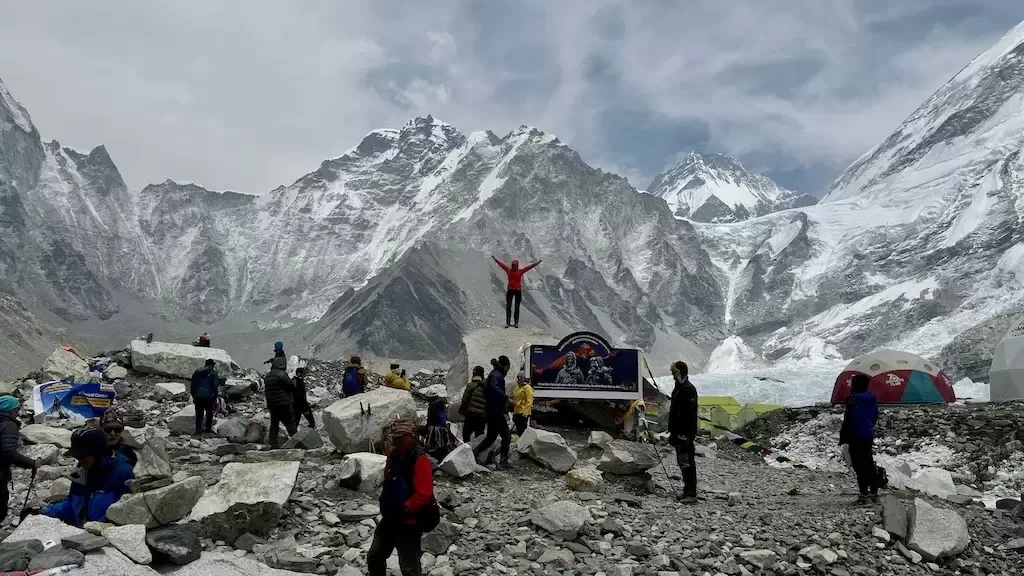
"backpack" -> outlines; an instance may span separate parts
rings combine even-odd
[[[382,512],[390,510],[397,512],[401,510],[402,505],[411,493],[413,470],[416,460],[424,453],[417,447],[401,461],[394,456],[389,456],[389,460],[385,469],[385,475],[379,502]],[[423,533],[430,532],[438,526],[441,516],[441,511],[435,497],[415,515],[416,526]]]
[[[343,378],[343,392],[346,397],[361,393],[363,392],[361,380],[358,367],[353,366],[346,369]]]

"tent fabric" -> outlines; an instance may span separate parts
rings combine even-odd
[[[993,355],[993,359],[990,369],[990,401],[997,402],[1024,399],[1024,321],[1022,321],[997,345]]]
[[[852,378],[855,374],[867,374],[870,378],[869,389],[877,398],[880,403],[896,404],[953,403],[956,399],[951,381],[939,368],[921,357],[913,354],[891,350],[882,350],[854,359],[838,377],[833,388],[832,403],[837,404],[845,402],[850,393]]]

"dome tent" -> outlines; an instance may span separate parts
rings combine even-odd
[[[871,377],[869,389],[877,398],[879,403],[898,404],[953,403],[956,399],[952,384],[948,378],[938,367],[917,355],[893,350],[883,349],[854,359],[839,376],[835,383],[831,400],[834,405],[845,402],[850,393],[852,377],[859,372]]]
[[[992,364],[990,368],[990,400],[994,402],[1024,399],[1024,319],[1022,319],[997,346],[994,352]]]

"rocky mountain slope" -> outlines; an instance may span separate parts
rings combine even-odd
[[[769,178],[746,170],[738,160],[721,154],[705,154],[694,151],[676,165],[655,177],[647,189],[648,193],[664,199],[676,216],[699,222],[735,222],[781,210],[812,205],[818,201],[812,196],[784,189]]]

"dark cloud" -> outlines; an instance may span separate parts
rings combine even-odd
[[[171,2],[96,0],[88,3],[10,2],[0,20],[0,76],[31,113],[43,135],[83,149],[104,142],[134,188],[168,177],[258,193],[290,181],[356,144],[372,128],[403,125],[412,115],[432,114],[468,131],[490,129],[500,133],[527,123],[558,135],[594,164],[624,174],[641,187],[658,171],[691,149],[729,153],[791,187],[819,194],[844,167],[892,131],[925,98],[1024,17],[1024,3],[1014,0],[814,0],[717,2],[661,0],[522,0],[518,2],[362,0]]]

